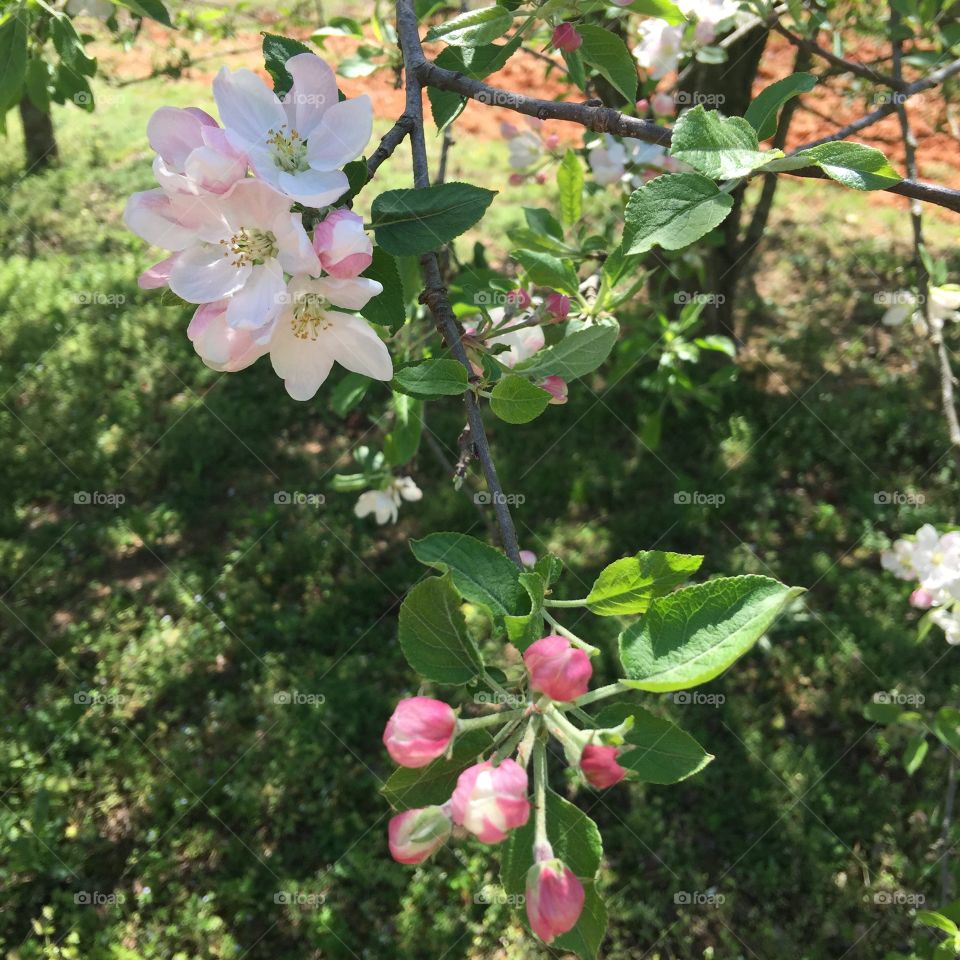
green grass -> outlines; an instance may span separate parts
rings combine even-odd
[[[199,87],[154,81],[123,89],[95,115],[57,111],[63,167],[22,181],[16,133],[1,149],[0,286],[0,615],[4,639],[0,797],[2,835],[0,949],[11,958],[398,957],[402,960],[545,956],[505,905],[482,903],[485,885],[496,883],[495,858],[477,844],[455,843],[422,870],[394,865],[385,852],[386,807],[375,791],[391,768],[378,740],[394,701],[417,688],[394,640],[399,599],[420,574],[404,541],[442,527],[485,533],[477,514],[424,452],[412,469],[427,496],[393,528],[375,528],[352,517],[353,498],[329,493],[329,476],[376,426],[364,413],[340,421],[322,403],[294,404],[265,363],[234,377],[205,369],[184,337],[188,314],[136,289],[135,276],[152,258],[120,222],[125,195],[151,185],[144,124],[159,103],[208,103]],[[937,846],[947,759],[936,749],[913,778],[901,769],[898,746],[860,716],[863,703],[881,689],[923,693],[932,709],[955,699],[954,656],[937,632],[918,643],[906,604],[907,586],[879,572],[878,551],[890,538],[928,521],[954,522],[958,486],[951,472],[929,359],[909,333],[882,331],[872,294],[902,285],[906,217],[854,194],[788,183],[743,308],[751,336],[738,380],[716,393],[717,409],[670,413],[656,455],[637,440],[641,420],[660,401],[641,386],[646,367],[574,386],[570,401],[530,427],[490,426],[506,488],[527,498],[516,514],[523,546],[564,556],[570,596],[609,560],[651,545],[707,554],[704,573],[764,572],[810,589],[805,608],[784,619],[764,645],[703,691],[725,697],[720,706],[647,699],[693,732],[717,758],[699,777],[673,788],[648,786],[577,798],[605,832],[604,884],[613,915],[606,958],[875,958],[919,941],[910,905],[875,903],[877,893],[903,891],[939,905]],[[454,151],[454,173],[493,187],[503,180],[503,145],[465,142]],[[483,229],[495,244],[538,190],[501,192]],[[451,451],[463,422],[454,401],[431,410],[431,428]],[[274,503],[279,490],[327,493],[322,509]],[[678,490],[724,494],[721,507],[686,507],[673,501]],[[383,188],[406,184],[406,149],[383,169]],[[877,491],[922,493],[921,507],[877,504]],[[322,693],[323,706],[276,703],[278,692]],[[124,496],[118,507],[75,502],[82,491]],[[682,891],[722,894],[721,904],[677,904]],[[946,250],[947,227],[935,222],[930,239]],[[613,677],[610,623],[602,672]],[[75,903],[80,891],[122,902]],[[651,324],[641,306],[623,326]]]

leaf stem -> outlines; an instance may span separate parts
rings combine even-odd
[[[583,608],[587,606],[587,598],[573,600],[556,600],[544,599],[544,606],[559,608]]]
[[[544,617],[559,634],[567,639],[573,644],[586,652],[592,657],[597,655],[601,652],[599,648],[588,643],[560,624],[546,608],[542,612]]]

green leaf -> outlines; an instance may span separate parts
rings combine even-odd
[[[770,578],[751,575],[716,579],[688,587],[652,601],[645,617],[625,630],[620,636],[620,654],[626,675],[626,686],[654,692],[680,690],[699,685],[717,676],[755,644],[787,604],[804,592],[799,588],[790,588]]]
[[[494,197],[496,192],[460,182],[451,182],[418,189],[400,189],[387,191],[376,197],[372,204],[371,217],[377,243],[389,253],[398,256],[419,255],[441,247],[479,221]]]
[[[580,160],[574,151],[568,149],[557,170],[557,178],[561,215],[564,224],[571,225],[577,222],[581,218],[582,212],[582,194],[584,183],[584,171]]]
[[[406,321],[406,313],[401,278],[395,258],[379,247],[374,247],[372,261],[368,268],[363,272],[363,276],[380,282],[384,290],[371,300],[359,311],[364,318],[373,323],[383,326],[393,333],[400,329]]]
[[[542,613],[546,588],[546,581],[540,572],[527,572],[519,573],[519,581],[529,595],[531,603],[530,613],[525,615],[507,615],[504,619],[508,640],[522,652],[532,643],[544,636],[544,619]]]
[[[632,193],[627,203],[625,213],[624,248],[626,255],[646,252],[658,244],[667,250],[681,249],[699,239],[717,227],[728,215],[733,206],[733,198],[728,194],[720,191],[712,180],[699,174],[684,173],[663,175],[651,181]]]
[[[538,352],[535,356],[514,368],[515,372],[537,378],[553,375],[559,376],[566,380],[579,378],[598,368],[608,357],[618,337],[619,324],[611,318],[606,318],[571,332],[556,344]]]
[[[512,24],[513,16],[507,9],[497,4],[464,13],[429,29],[425,38],[428,42],[441,40],[451,45],[473,47],[487,44],[501,36],[509,30]]]
[[[622,39],[615,33],[596,25],[583,23],[576,27],[583,41],[578,51],[583,60],[608,80],[624,97],[631,106],[637,100],[638,82],[636,62]]]
[[[451,759],[441,757],[422,768],[398,768],[391,775],[381,790],[387,801],[397,810],[403,810],[446,803],[453,791],[460,773],[473,764],[489,749],[493,739],[489,731],[481,729],[462,733],[455,738]]]
[[[384,437],[384,455],[388,463],[394,467],[402,466],[411,460],[418,450],[422,431],[422,401],[394,391],[392,399],[392,405],[395,415],[393,429]]]
[[[48,114],[50,107],[50,95],[49,91],[50,71],[46,62],[40,59],[31,59],[27,64],[25,76],[25,85],[26,91],[31,101],[37,109]]]
[[[391,388],[400,392],[429,399],[438,397],[462,394],[467,390],[468,383],[466,370],[460,362],[452,359],[429,359],[395,370],[394,379],[391,383]]]
[[[929,745],[925,734],[921,732],[911,737],[908,741],[904,751],[903,760],[904,767],[909,776],[914,774],[921,765],[928,752]]]
[[[932,724],[932,730],[941,742],[951,750],[960,752],[960,710],[949,707],[944,707],[939,709]]]
[[[519,570],[506,556],[488,545],[466,534],[442,532],[431,534],[420,540],[411,541],[411,548],[418,562],[451,574],[454,586],[459,590],[462,597],[489,610],[496,620],[508,615],[523,615],[527,593],[518,580]]]
[[[817,78],[812,74],[804,72],[797,72],[777,81],[764,88],[750,104],[745,113],[744,117],[756,131],[759,140],[764,140],[775,135],[778,115],[783,104],[801,93],[809,92],[817,84]]]
[[[577,807],[548,789],[546,800],[546,822],[548,838],[555,854],[583,881],[585,896],[584,909],[577,923],[572,930],[556,939],[552,946],[561,951],[572,951],[585,960],[594,960],[606,929],[607,913],[593,881],[602,857],[602,840],[596,825]],[[525,894],[527,873],[532,865],[535,821],[532,814],[527,824],[513,831],[505,843],[501,864],[501,883],[508,894],[519,896]]]
[[[27,30],[25,9],[16,8],[0,26],[0,113],[4,113],[20,99],[24,83],[27,63]]]
[[[653,598],[669,593],[699,569],[704,556],[655,551],[640,551],[635,556],[618,560],[607,566],[599,575],[586,599],[588,608],[594,613],[603,616],[612,616],[644,613]]]
[[[917,920],[927,926],[938,929],[951,936],[956,936],[960,935],[960,928],[949,918],[938,912],[921,910],[916,913]]]
[[[862,711],[865,718],[874,723],[886,725],[897,723],[900,719],[903,712],[902,708],[896,704],[871,701],[864,706]]]
[[[344,377],[337,383],[331,394],[331,407],[337,415],[342,417],[359,404],[372,382],[370,378],[353,372],[348,371]]]
[[[459,595],[452,585],[449,576],[427,578],[413,587],[402,603],[399,615],[399,640],[401,648],[410,666],[423,678],[442,684],[467,684],[482,672],[483,664],[478,650],[468,635]]]
[[[545,235],[558,244],[563,244],[564,240],[563,226],[559,223],[549,210],[541,208],[524,207],[524,214],[525,222],[531,231],[540,234]]]
[[[562,260],[546,252],[526,250],[519,250],[510,254],[523,268],[531,282],[537,286],[548,287],[576,297],[579,287],[579,283],[575,269],[569,261]]]
[[[491,393],[490,404],[491,409],[498,418],[512,424],[523,424],[531,421],[544,412],[551,399],[550,393],[535,385],[523,376],[509,375],[499,380]]]
[[[700,104],[681,115],[674,128],[669,154],[710,178],[724,180],[745,175],[771,159],[770,153],[759,150],[757,133],[748,121],[740,117],[725,118],[716,110],[706,111]]]
[[[88,56],[82,40],[70,18],[65,16],[61,16],[53,19],[50,24],[51,36],[55,48],[60,55],[62,65],[68,70],[82,77],[93,77],[96,72],[96,59]]]
[[[173,25],[165,6],[160,0],[114,0],[119,4],[129,9],[139,16],[152,19],[168,27],[172,27]]]
[[[640,14],[665,20],[672,25],[684,23],[686,18],[681,10],[670,0],[633,0],[627,9]]]
[[[264,32],[262,47],[265,66],[274,83],[274,92],[279,96],[288,92],[292,86],[294,80],[285,67],[286,61],[297,54],[313,51],[299,40]]]
[[[679,782],[699,772],[714,759],[692,736],[670,721],[656,716],[641,708],[628,704],[617,704],[602,710],[594,722],[597,728],[617,726],[629,716],[634,718],[634,727],[624,735],[625,743],[617,759],[618,763],[633,772],[639,781],[665,785]]]
[[[858,143],[839,141],[819,145],[796,155],[796,159],[803,159],[819,167],[831,178],[853,189],[862,190],[884,189],[898,182],[902,179],[881,151]]]

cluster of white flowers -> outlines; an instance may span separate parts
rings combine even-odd
[[[924,336],[931,332],[939,333],[947,321],[960,322],[960,285],[954,284],[929,287],[928,302],[926,311],[918,309],[918,298],[912,291],[904,290],[898,291],[894,298],[896,303],[887,310],[882,319],[883,324],[889,326],[898,326],[910,319],[919,335]]]
[[[621,141],[608,134],[604,134],[602,139],[589,148],[587,158],[594,178],[600,185],[608,185],[623,181],[633,189],[661,172],[677,172],[687,167],[668,155],[665,147],[626,137]],[[635,169],[628,173],[628,168]]]
[[[354,509],[355,515],[359,518],[364,518],[372,513],[378,524],[395,523],[398,517],[398,511],[402,501],[415,502],[422,499],[422,491],[410,476],[392,478],[385,488],[374,490],[369,490],[361,494]]]
[[[911,604],[919,609],[929,609],[931,618],[944,632],[949,644],[960,644],[960,544],[960,532],[951,531],[941,535],[930,523],[920,528],[912,539],[898,539],[891,549],[881,554],[881,565],[900,579],[915,581],[918,585],[910,597]]]
[[[350,186],[342,166],[360,156],[372,133],[372,104],[368,95],[340,101],[333,70],[315,54],[301,53],[285,63],[294,85],[281,99],[253,71],[221,69],[212,85],[223,126],[202,109],[163,107],[153,113],[146,132],[157,155],[152,168],[160,187],[132,195],[124,215],[129,228],[146,240],[173,253],[140,276],[141,288],[168,287],[186,302],[199,305],[187,332],[202,360],[214,369],[234,373],[267,353],[291,397],[300,401],[312,398],[336,362],[350,370],[380,380],[392,379],[392,363],[385,345],[370,325],[355,313],[383,290],[381,283],[360,275],[372,261],[372,245],[360,218],[347,209],[329,209]],[[310,237],[294,204],[327,212]]]

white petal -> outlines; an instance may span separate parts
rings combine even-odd
[[[333,71],[325,61],[311,53],[301,53],[289,59],[284,66],[293,78],[293,86],[284,99],[284,106],[291,125],[304,139],[308,139],[317,127],[326,111],[339,102],[336,79]]]
[[[340,170],[309,170],[295,173],[283,171],[279,173],[278,186],[285,194],[299,202],[309,206],[322,207],[332,204],[348,190],[349,182],[345,174]]]
[[[314,170],[334,170],[360,155],[372,135],[372,102],[367,94],[335,104],[326,111],[319,126],[308,140],[307,160]]]
[[[270,356],[273,369],[284,381],[287,392],[295,400],[306,401],[311,399],[328,376],[333,364],[333,357],[328,351],[329,342],[325,336],[312,340],[301,340],[294,335],[288,314],[284,313],[279,318],[275,332],[270,344]]]
[[[285,122],[286,117],[280,101],[256,74],[246,69],[240,69],[232,73],[223,66],[213,82],[213,93],[224,126],[239,133],[247,140],[256,143],[265,139],[269,129],[279,130]]]
[[[207,303],[229,296],[242,288],[252,270],[248,264],[238,268],[232,264],[232,257],[224,256],[223,247],[209,244],[198,244],[183,251],[179,256],[171,271],[169,285],[174,293],[191,303]]]
[[[124,220],[129,229],[149,243],[170,250],[180,250],[194,242],[196,238],[196,230],[190,225],[182,223],[178,217],[179,211],[166,193],[160,189],[146,191],[135,193],[128,199],[124,214]]]
[[[256,179],[248,178],[239,181],[221,198],[217,198],[224,217],[233,229],[243,227],[270,230],[279,216],[288,214],[291,205],[289,199],[266,183]]]
[[[317,275],[321,270],[318,257],[303,226],[301,214],[281,214],[270,226],[277,242],[278,251],[277,259],[287,273]]]
[[[333,305],[350,310],[358,310],[363,308],[369,300],[378,295],[383,291],[382,283],[368,278],[360,277],[348,279],[341,279],[330,277],[323,277],[316,282],[316,291]]]
[[[389,381],[393,375],[392,363],[388,349],[365,319],[353,315],[331,311],[326,316],[332,323],[319,338],[338,363],[349,370],[378,380]]]
[[[286,286],[281,268],[276,260],[271,260],[262,265],[254,266],[242,290],[238,291],[227,303],[226,318],[229,326],[242,330],[257,330],[272,323],[286,304]]]

